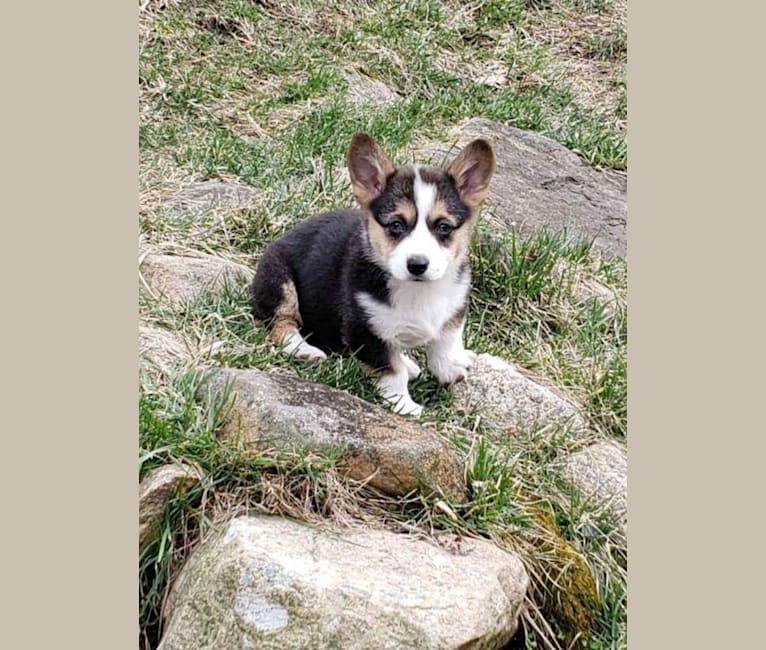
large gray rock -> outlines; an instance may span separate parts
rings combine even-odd
[[[338,466],[341,471],[356,480],[369,480],[370,485],[390,494],[399,495],[418,489],[428,492],[439,492],[456,501],[465,501],[465,484],[462,464],[451,445],[434,432],[419,424],[339,390],[293,377],[252,370],[240,370],[224,368],[214,372],[210,384],[213,390],[222,390],[229,382],[237,397],[230,418],[219,434],[224,437],[237,436],[250,442],[254,448],[308,449],[322,453],[328,453],[341,448],[345,449]],[[204,384],[199,393],[204,398],[212,393]]]
[[[536,133],[518,129],[482,118],[475,118],[454,130],[448,143],[431,143],[419,149],[416,156],[439,165],[454,157],[459,149],[474,138],[484,138],[491,142],[496,155],[496,171],[492,179],[485,213],[500,225],[513,227],[523,235],[543,227],[557,231],[566,228],[569,232],[594,239],[597,248],[624,257],[627,251],[627,180],[624,174],[610,170],[598,170],[587,164],[576,154],[550,139]]]
[[[143,551],[147,543],[153,539],[161,522],[168,504],[172,498],[186,494],[191,488],[201,480],[202,474],[198,467],[186,464],[168,464],[152,469],[144,478],[139,485],[139,550]]]
[[[586,427],[585,419],[574,404],[549,388],[533,381],[509,363],[495,356],[483,353],[479,355],[464,381],[455,384],[453,388],[458,406],[467,410],[475,410],[488,422],[513,435],[549,426],[569,427],[574,431],[584,431]]]
[[[181,571],[166,608],[166,628],[159,650],[330,648],[355,650],[414,649],[501,648],[515,632],[529,579],[520,560],[483,540],[463,540],[461,552],[451,552],[421,539],[381,530],[327,532],[290,520],[266,516],[236,518],[229,522],[222,534],[199,547]]]
[[[565,457],[559,467],[561,475],[579,489],[582,497],[590,499],[595,507],[608,509],[614,517],[617,525],[617,538],[624,542],[627,537],[627,473],[628,469],[626,448],[614,441],[603,441],[592,445],[581,451]]]
[[[231,286],[248,284],[252,276],[252,271],[246,266],[218,257],[209,255],[186,256],[149,253],[143,255],[139,268],[142,280],[140,287],[141,292],[150,296],[173,308],[179,308],[204,291],[222,291],[227,284]]]

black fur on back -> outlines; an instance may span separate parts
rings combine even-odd
[[[266,323],[270,322],[283,298],[282,285],[292,280],[297,292],[301,321],[300,332],[309,343],[327,352],[354,352],[365,363],[375,369],[385,370],[390,367],[388,347],[369,330],[365,315],[354,304],[354,295],[361,290],[382,302],[388,302],[388,272],[374,261],[363,216],[360,211],[350,209],[327,212],[307,219],[268,246],[258,264],[251,288],[251,305],[255,318]]]

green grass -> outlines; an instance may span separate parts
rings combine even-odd
[[[140,233],[145,243],[208,252],[252,266],[266,245],[310,213],[351,204],[350,188],[340,171],[351,134],[368,130],[396,160],[414,143],[440,138],[464,118],[482,117],[549,135],[594,164],[619,170],[627,168],[625,80],[620,70],[613,74],[619,97],[612,112],[584,103],[551,49],[528,35],[531,18],[568,7],[584,14],[613,12],[614,2],[496,0],[472,4],[426,0],[372,4],[300,0],[259,3],[225,0],[193,3],[170,2],[142,14],[139,70],[141,177]],[[398,500],[370,492],[335,472],[335,457],[271,451],[255,456],[215,436],[230,402],[226,391],[207,401],[196,399],[204,379],[189,368],[146,370],[141,377],[139,478],[158,465],[174,461],[194,462],[206,477],[193,491],[170,502],[160,534],[140,557],[140,622],[150,648],[158,641],[162,598],[184,558],[224,517],[247,509],[319,520],[336,516],[373,517],[394,529],[435,527],[488,538],[523,557],[532,579],[529,608],[515,647],[626,648],[626,549],[615,541],[614,522],[558,479],[549,464],[586,443],[562,430],[534,431],[515,439],[501,438],[487,422],[455,408],[452,394],[426,373],[411,384],[413,398],[425,406],[424,421],[452,441],[465,461],[470,501],[443,505],[419,496]],[[593,435],[627,438],[627,359],[626,266],[623,260],[601,258],[588,243],[563,233],[540,233],[524,239],[480,225],[471,248],[474,282],[465,339],[469,348],[509,358],[580,402]],[[250,316],[245,287],[228,285],[222,292],[202,294],[180,309],[171,309],[143,295],[139,306],[143,321],[181,335],[192,344],[217,342],[216,350],[201,356],[205,363],[285,372],[345,390],[371,402],[381,399],[355,359],[336,356],[310,366],[274,351]],[[247,207],[214,207],[202,212],[173,208],[171,197],[189,182],[216,178],[249,186],[256,192]],[[352,69],[386,84],[402,98],[394,106],[359,106],[349,99],[346,71]],[[620,40],[595,33],[583,46],[602,65],[611,66],[624,54]],[[506,71],[506,85],[488,86],[479,81],[488,62]]]

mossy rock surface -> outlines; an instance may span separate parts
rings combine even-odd
[[[166,610],[166,629],[159,650],[316,648],[323,647],[364,649],[409,648],[502,648],[516,631],[529,578],[519,559],[484,540],[463,540],[448,549],[431,541],[381,530],[347,531],[321,530],[295,521],[269,516],[245,516],[231,520],[220,534],[201,546],[190,558],[176,582]]]

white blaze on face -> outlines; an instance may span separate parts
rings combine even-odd
[[[413,191],[417,214],[415,227],[403,241],[398,244],[389,257],[389,267],[393,276],[399,280],[407,280],[413,277],[407,269],[407,260],[414,256],[420,256],[428,259],[428,266],[426,272],[420,277],[426,280],[437,280],[443,277],[452,258],[452,254],[450,250],[441,246],[428,227],[427,218],[435,203],[438,190],[434,184],[424,182],[420,175],[419,168],[414,166],[414,187]]]

